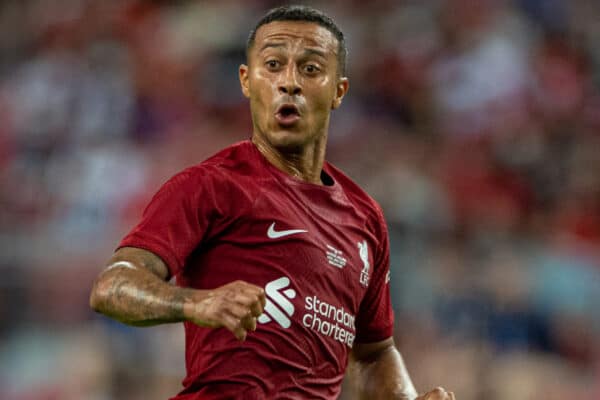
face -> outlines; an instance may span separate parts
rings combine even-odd
[[[290,21],[277,21],[261,26],[257,31],[254,43],[248,54],[248,65],[240,66],[240,80],[243,94],[249,99],[254,129],[253,136],[274,148],[291,150],[304,148],[320,140],[326,140],[331,110],[340,106],[343,97],[348,89],[348,79],[338,75],[337,40],[331,32],[315,23]]]

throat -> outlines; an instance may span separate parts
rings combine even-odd
[[[299,180],[309,183],[318,184],[322,185],[327,184],[323,177],[322,169],[324,160],[324,152],[322,156],[306,149],[301,152],[285,152],[267,144],[256,138],[256,135],[253,135],[252,141],[260,152],[267,160],[271,164],[283,172]],[[332,181],[327,174],[325,174],[329,179],[329,181]]]

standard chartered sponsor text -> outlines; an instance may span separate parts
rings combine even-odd
[[[308,312],[302,318],[303,325],[318,332],[323,335],[328,336],[352,348],[355,337],[355,316],[349,313],[342,307],[336,307],[328,303],[321,300],[316,296],[305,297],[305,308]]]

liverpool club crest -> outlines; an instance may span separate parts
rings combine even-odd
[[[360,282],[363,286],[367,287],[369,282],[369,273],[370,267],[368,246],[366,240],[362,242],[357,243],[359,251],[359,255],[363,263],[363,268],[360,274]]]

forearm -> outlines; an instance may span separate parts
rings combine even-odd
[[[94,310],[127,324],[137,326],[146,326],[172,322],[189,321],[199,326],[213,328],[225,328],[232,332],[238,340],[245,340],[248,332],[256,330],[257,317],[261,315],[266,303],[264,288],[238,280],[210,290],[199,290],[174,286],[168,283],[169,270],[161,258],[149,251],[133,247],[121,247],[110,259],[105,270],[98,277],[94,283],[90,298],[90,305]]]
[[[182,288],[172,285],[162,280],[151,272],[143,268],[130,268],[117,266],[106,270],[100,275],[94,284],[90,300],[90,304],[93,309],[99,312],[126,324],[137,326],[146,326],[166,323],[185,321],[184,305],[191,300],[192,295],[197,295],[196,291],[192,289]]]
[[[360,360],[353,360],[349,370],[351,380],[354,387],[357,399],[366,399],[371,400],[386,399],[413,400],[417,397],[417,393],[411,380],[406,367],[400,354],[393,345],[382,350],[368,359]]]

